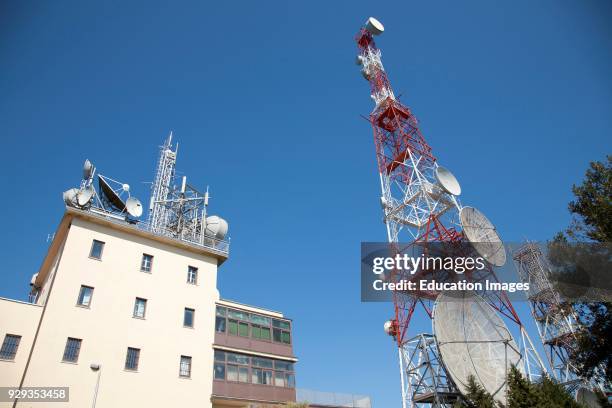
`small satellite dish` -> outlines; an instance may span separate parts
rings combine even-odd
[[[486,261],[495,266],[503,266],[506,261],[506,253],[502,242],[493,224],[479,211],[472,207],[463,207],[460,212],[460,218],[464,233],[466,237],[470,242],[474,248]]]
[[[217,216],[206,217],[205,235],[209,237],[215,238],[220,240],[224,239],[228,231],[228,223],[223,219]]]
[[[99,174],[98,176],[99,182],[99,186],[102,193],[109,203],[119,211],[123,212],[125,209],[125,204],[119,196],[113,189],[108,182],[105,177]]]
[[[135,218],[137,218],[141,216],[143,212],[141,201],[134,197],[129,197],[126,201],[125,206],[127,213],[131,216]]]
[[[395,334],[394,331],[394,325],[392,320],[389,320],[385,322],[383,327],[386,334],[392,336]]]
[[[94,188],[90,185],[84,189],[80,190],[77,195],[77,202],[80,207],[84,207],[85,206],[89,203],[93,196],[95,192]]]
[[[384,32],[384,27],[382,23],[373,17],[369,17],[365,25],[366,30],[367,30],[373,35],[379,35]]]
[[[461,187],[455,176],[447,169],[439,165],[435,170],[435,177],[438,183],[442,188],[446,192],[455,196],[459,196],[461,193]]]
[[[66,190],[63,194],[63,199],[66,205],[74,207],[78,206],[77,205],[77,195],[79,191],[77,188],[72,188],[68,190]]]
[[[355,61],[356,65],[363,65],[364,60],[363,56],[359,55],[357,56]]]
[[[473,292],[467,291],[462,292],[454,291],[441,293],[436,300],[434,308],[433,329],[437,344],[444,366],[462,394],[466,394],[469,376],[473,376],[480,385],[498,401],[505,403],[508,371],[513,364],[518,367],[521,360],[519,349],[504,322],[490,305]]]
[[[93,165],[87,158],[84,163],[83,170],[83,178],[84,180],[88,180],[91,177],[93,173]]]

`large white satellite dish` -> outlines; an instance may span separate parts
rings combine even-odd
[[[473,375],[477,382],[498,401],[505,402],[508,369],[513,365],[518,367],[521,360],[519,349],[503,321],[491,306],[486,303],[481,297],[470,291],[442,292],[436,300],[434,310],[433,329],[437,344],[444,366],[461,393],[466,394],[469,375]]]
[[[215,238],[220,240],[224,239],[228,231],[228,223],[223,219],[217,216],[206,217],[205,235],[209,237]]]
[[[83,207],[87,205],[90,201],[95,193],[95,189],[91,186],[89,186],[79,191],[77,195],[77,202],[80,207]]]
[[[466,237],[470,242],[474,248],[486,261],[495,266],[503,266],[506,261],[506,255],[504,246],[493,224],[478,210],[472,207],[463,207],[460,212],[460,218],[464,233]]]
[[[365,25],[366,30],[367,30],[373,35],[379,35],[384,32],[384,27],[382,23],[373,17],[369,17]]]
[[[438,183],[442,188],[446,192],[455,196],[459,196],[461,193],[461,187],[458,181],[454,175],[447,169],[439,165],[435,170],[435,177]]]
[[[126,201],[125,206],[127,213],[131,216],[137,218],[141,216],[143,211],[141,201],[134,197],[129,197]]]

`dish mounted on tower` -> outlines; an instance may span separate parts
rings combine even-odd
[[[178,187],[175,183],[176,169],[175,170],[178,148],[178,144],[173,147],[172,142],[172,131],[161,147],[155,179],[152,185],[149,212],[149,224],[152,232],[180,239],[197,244],[224,240],[228,231],[228,223],[223,219],[217,216],[207,216],[207,208],[210,199],[208,189],[203,193],[187,183],[187,177],[183,176]]]
[[[371,97],[375,105],[368,118],[373,130],[381,191],[381,203],[391,252],[399,254],[412,246],[434,249],[431,243],[470,243],[459,248],[469,256],[474,252],[487,261],[487,267],[477,273],[466,271],[465,278],[496,281],[494,267],[503,265],[506,261],[505,249],[493,225],[482,213],[471,207],[462,207],[458,197],[461,193],[461,187],[455,176],[447,169],[439,165],[433,152],[420,130],[418,121],[409,108],[396,98],[382,63],[381,54],[375,43],[374,37],[384,32],[384,26],[371,16],[360,29],[355,38],[358,48],[357,64],[361,66],[361,74],[369,83]],[[460,394],[444,367],[434,336],[425,333],[409,340],[408,326],[419,304],[428,317],[433,319],[435,296],[442,296],[438,291],[416,295],[412,292],[394,291],[394,318],[384,324],[385,331],[393,337],[398,347],[402,388],[402,400],[404,408],[426,403],[436,406],[443,406]],[[532,379],[531,363],[540,370],[543,366],[517,314],[505,293],[500,291],[487,291],[482,298],[490,309],[500,313],[519,326],[522,340],[520,353],[526,374]],[[422,269],[409,272],[393,270],[387,280],[397,282],[431,278],[434,271]],[[479,319],[490,320],[490,312],[478,314]],[[427,363],[435,360],[440,364]]]

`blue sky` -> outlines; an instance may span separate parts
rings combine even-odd
[[[371,129],[359,115],[367,115],[372,107],[367,86],[355,64],[354,34],[368,15],[377,16],[387,28],[378,41],[394,89],[412,109],[441,164],[451,169],[463,185],[462,203],[479,207],[497,226],[505,240],[546,239],[569,223],[567,208],[572,183],[579,182],[589,162],[611,152],[612,106],[612,4],[602,0],[491,1],[425,2],[304,1],[226,2],[3,2],[0,6],[0,113],[3,153],[0,168],[4,197],[1,207],[5,232],[0,239],[3,264],[0,296],[25,299],[30,275],[37,270],[48,245],[46,235],[53,232],[62,214],[61,192],[78,184],[83,159],[90,158],[103,173],[131,184],[135,193],[146,200],[160,142],[172,129],[180,143],[178,167],[196,185],[212,187],[211,210],[230,220],[231,259],[219,269],[220,290],[224,297],[283,311],[295,320],[295,350],[299,358],[297,386],[323,390],[371,394],[376,407],[398,406],[400,397],[396,352],[381,326],[393,309],[390,304],[362,304],[359,300],[359,242],[386,239],[378,201],[379,191]]]

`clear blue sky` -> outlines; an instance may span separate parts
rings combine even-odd
[[[232,240],[231,258],[219,271],[220,291],[227,298],[280,310],[295,320],[295,350],[299,358],[297,386],[325,390],[371,394],[376,407],[398,406],[400,398],[395,348],[382,331],[382,322],[392,313],[390,304],[361,304],[359,300],[359,242],[386,239],[378,201],[379,191],[371,129],[358,115],[371,112],[368,87],[355,64],[354,34],[368,15],[377,16],[388,29],[378,40],[395,91],[420,119],[423,132],[442,164],[452,169],[463,185],[462,203],[477,206],[492,219],[506,240],[546,239],[569,223],[567,208],[572,183],[580,181],[589,162],[612,152],[612,3],[604,0],[561,0],[497,2],[484,1],[328,1],[158,2],[4,1],[0,6],[0,118],[2,137],[2,220],[5,232],[0,238],[2,263],[0,296],[25,299],[31,274],[36,271],[47,248],[46,235],[54,231],[63,211],[61,192],[79,182],[82,160],[89,158],[110,177],[129,182],[138,195],[146,200],[159,145],[171,128],[181,143],[178,166],[195,184],[212,186],[211,209],[229,220]]]

